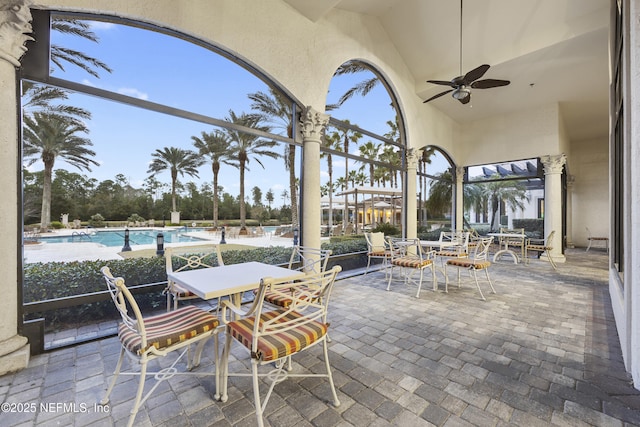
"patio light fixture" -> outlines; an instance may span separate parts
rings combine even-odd
[[[161,232],[157,234],[157,236],[156,241],[157,245],[156,256],[160,256],[164,255],[164,236]]]

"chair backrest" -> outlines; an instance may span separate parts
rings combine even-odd
[[[209,245],[187,246],[178,248],[174,247],[165,248],[165,264],[167,273],[219,266],[225,265],[221,253],[220,246],[216,244]]]
[[[317,273],[324,272],[326,269],[330,255],[332,254],[332,250],[315,248],[302,246],[294,246],[292,252],[289,263],[288,268],[309,273]]]
[[[554,248],[552,246],[552,245],[555,234],[555,230],[552,230],[547,237],[545,241],[545,247],[547,247],[550,249]]]
[[[469,236],[469,232],[461,230],[457,230],[453,231],[444,231],[440,233],[439,241],[441,244],[440,246],[441,250],[458,250],[462,252],[466,252],[468,248]],[[446,245],[441,245],[444,243]]]
[[[485,261],[488,259],[488,255],[490,247],[493,241],[493,237],[487,237],[477,239],[477,244],[474,249],[473,258],[474,261]]]
[[[407,256],[418,257],[421,259],[434,259],[436,250],[427,252],[424,251],[419,239],[392,237],[390,235],[387,239],[389,250],[391,255],[391,259],[399,258]]]
[[[114,277],[110,271],[109,267],[103,266],[101,270],[111,297],[117,309],[121,316],[122,321],[127,328],[141,337],[141,348],[147,348],[147,343],[146,332],[142,315],[138,305],[133,296],[128,289],[122,277]]]
[[[290,279],[284,278],[279,279],[267,278],[262,279],[251,311],[255,313],[262,313],[260,322],[254,322],[252,349],[257,355],[258,349],[258,342],[261,337],[277,334],[301,327],[312,322],[319,322],[326,323],[328,305],[337,274],[343,269],[339,266],[335,266],[330,270],[318,273],[309,274],[292,283]],[[266,295],[277,295],[291,300],[290,306],[276,311],[263,312]]]
[[[364,233],[368,248],[368,252],[382,251],[386,250],[385,237],[383,232],[366,232]]]

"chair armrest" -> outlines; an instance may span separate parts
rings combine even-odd
[[[230,317],[227,313],[227,310],[230,310],[234,317],[246,317],[252,314],[255,310],[256,303],[251,306],[248,310],[243,310],[241,306],[240,307],[234,304],[229,300],[224,300],[221,302],[222,310],[221,315],[221,319],[225,324],[229,322]]]
[[[534,244],[535,245],[544,245],[545,243],[545,239],[537,238],[528,238],[525,240],[525,244],[528,245]]]

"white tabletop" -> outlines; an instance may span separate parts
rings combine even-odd
[[[234,264],[208,268],[168,273],[168,278],[203,299],[211,299],[240,293],[258,288],[262,278],[270,277],[278,279],[285,278],[298,279],[306,273],[259,262],[245,262],[247,263]]]
[[[523,239],[526,237],[524,234],[516,233],[489,233],[486,235],[494,237],[518,238]]]

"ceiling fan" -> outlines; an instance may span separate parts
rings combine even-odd
[[[460,75],[454,78],[450,81],[436,80],[427,80],[428,83],[447,86],[452,88],[436,95],[424,101],[426,103],[452,92],[452,97],[464,104],[470,103],[471,98],[471,89],[485,89],[509,85],[510,81],[506,80],[490,79],[479,80],[487,71],[491,65],[484,64],[462,75],[462,44],[462,29],[463,31],[462,20],[463,0],[460,0]]]

